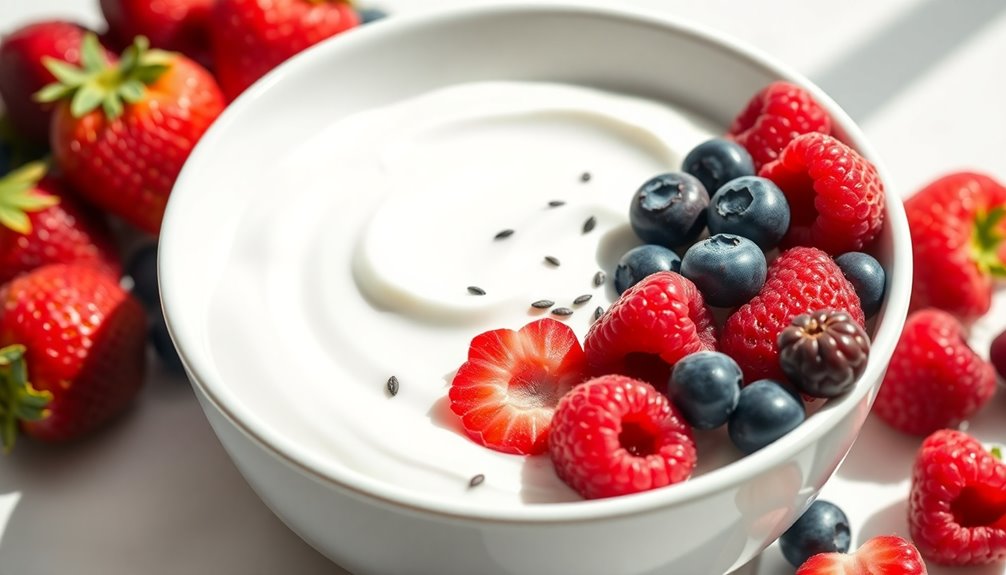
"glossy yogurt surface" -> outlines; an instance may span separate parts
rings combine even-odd
[[[583,340],[598,306],[605,307],[616,297],[610,279],[619,255],[638,242],[626,218],[631,195],[650,176],[678,169],[685,153],[718,131],[700,117],[665,104],[571,85],[493,82],[458,85],[345,118],[279,157],[270,178],[248,202],[211,301],[207,338],[217,369],[265,425],[278,427],[309,451],[374,480],[445,498],[467,497],[474,506],[527,505],[580,499],[556,478],[547,455],[528,458],[497,453],[468,440],[445,399],[454,371],[464,362],[471,337],[490,329],[519,327],[550,312],[532,308],[529,303],[546,298],[575,312],[564,320]],[[700,437],[700,473],[737,455],[714,435]],[[384,383],[393,375],[400,381],[399,393],[391,398]],[[592,279],[599,269],[608,273],[608,283],[596,288]],[[469,479],[483,473],[485,483],[470,489]],[[597,225],[585,234],[584,223],[592,217]],[[586,304],[573,305],[574,298],[592,295]],[[497,232],[510,229],[513,235],[497,241]],[[469,285],[485,290],[485,295],[472,295]]]

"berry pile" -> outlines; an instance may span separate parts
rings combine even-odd
[[[804,398],[833,398],[849,391],[865,370],[870,346],[862,300],[876,313],[884,296],[885,274],[878,261],[867,253],[883,225],[883,187],[870,162],[830,135],[830,119],[803,89],[780,81],[757,95],[726,136],[702,143],[685,155],[680,172],[661,173],[644,182],[629,199],[628,222],[642,243],[624,253],[611,275],[618,298],[597,316],[584,337],[582,351],[571,328],[553,318],[531,322],[518,332],[498,329],[476,336],[450,390],[451,406],[471,439],[495,450],[523,455],[548,451],[559,477],[585,498],[608,497],[658,488],[687,479],[696,463],[695,434],[723,427],[739,454],[753,454],[799,427],[806,417]],[[526,334],[547,334],[548,346]]]
[[[182,367],[161,314],[156,274],[156,241],[132,251],[137,236],[157,236],[170,191],[190,152],[231,99],[279,63],[329,36],[384,15],[373,11],[359,14],[346,2],[211,0],[100,0],[100,6],[109,28],[100,34],[73,22],[58,20],[35,22],[4,34],[0,43],[0,98],[7,113],[0,115],[0,349],[0,415],[4,419],[2,441],[9,449],[19,428],[26,434],[45,441],[70,440],[92,432],[127,409],[144,380],[147,340],[151,343],[164,369],[178,373]],[[50,156],[49,165],[36,160]]]

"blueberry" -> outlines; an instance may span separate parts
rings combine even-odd
[[[384,11],[377,8],[364,8],[359,10],[359,15],[361,20],[361,24],[368,24],[387,17],[389,15]]]
[[[842,510],[831,502],[817,500],[808,509],[779,539],[780,548],[787,561],[797,568],[814,554],[835,552],[845,553],[849,550],[851,538],[849,521]]]
[[[733,307],[741,305],[753,298],[763,287],[767,273],[767,263],[763,252],[754,242],[739,236],[727,234],[718,234],[693,245],[685,254],[682,260],[680,273],[693,282],[699,289],[708,304],[718,307]]]
[[[682,164],[682,170],[696,177],[701,181],[708,193],[712,194],[727,182],[743,176],[752,176],[756,173],[752,157],[744,147],[730,140],[717,138],[705,142],[697,146],[688,153]]]
[[[687,356],[675,364],[668,387],[668,396],[692,427],[704,430],[713,429],[726,423],[738,402],[743,379],[741,370],[733,359],[722,353],[710,351],[702,351]]]
[[[748,238],[759,246],[762,250],[767,251],[775,247],[786,233],[790,223],[790,209],[785,196],[776,184],[764,177],[746,176],[728,182],[717,190],[711,199],[707,217],[710,234],[729,233]]]
[[[878,261],[870,255],[860,252],[848,252],[837,257],[835,261],[854,288],[861,301],[862,308],[867,318],[871,317],[879,311],[885,291],[886,277],[885,271]]]
[[[149,338],[159,359],[167,371],[178,374],[183,373],[184,369],[181,360],[171,339],[164,319],[162,313],[154,313],[150,328]]]
[[[735,446],[746,454],[753,453],[780,438],[800,425],[806,419],[802,399],[778,382],[770,380],[760,380],[752,383],[742,389],[738,403],[728,422],[728,433]]]
[[[671,248],[684,247],[690,244],[702,233],[706,223],[706,209],[709,203],[709,196],[705,188],[696,177],[683,173],[667,173],[648,180],[635,194],[630,209],[630,222],[635,233],[645,242]]]
[[[648,244],[633,248],[624,254],[620,259],[615,272],[614,281],[617,292],[621,294],[650,274],[662,271],[679,271],[681,263],[681,258],[671,250],[659,245]]]
[[[0,139],[0,179],[10,172],[13,166],[12,150],[10,148],[7,143]]]
[[[126,273],[133,281],[132,293],[140,300],[149,311],[159,311],[160,305],[157,275],[157,244],[151,244],[141,248],[134,253],[126,265]]]

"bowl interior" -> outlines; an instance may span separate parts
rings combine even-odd
[[[291,293],[282,279],[223,277],[236,259],[260,256],[282,259],[292,244],[235,245],[235,240],[251,212],[261,214],[263,203],[282,201],[294,186],[291,151],[315,139],[329,126],[350,115],[398,102],[442,87],[479,81],[523,81],[574,84],[668,103],[703,116],[722,131],[752,95],[773,80],[784,79],[805,85],[832,114],[841,137],[877,162],[858,129],[838,106],[804,79],[752,51],[705,31],[652,14],[562,5],[512,6],[449,11],[399,19],[355,31],[306,51],[269,75],[230,106],[200,143],[187,164],[171,197],[161,237],[160,280],[168,326],[194,383],[234,423],[280,457],[320,479],[396,505],[461,516],[513,520],[565,520],[620,513],[683,501],[708,491],[726,488],[786,459],[788,455],[818,439],[877,387],[904,321],[910,284],[910,257],[893,255],[911,252],[901,204],[882,166],[878,166],[888,187],[887,223],[876,252],[889,274],[888,298],[876,324],[871,364],[856,390],[812,415],[799,430],[755,454],[672,488],[614,500],[515,507],[423,493],[399,478],[377,479],[332,455],[330,440],[317,422],[325,420],[325,400],[338,401],[338,393],[320,397],[300,379],[285,376],[290,358],[283,342],[247,333],[260,314],[265,332],[274,328],[263,311],[263,302],[296,302],[304,293]],[[252,320],[240,324],[214,320],[222,288],[235,309],[244,310]],[[297,227],[297,217],[311,218],[309,203],[295,213],[277,208],[275,226]],[[220,346],[249,358],[243,367],[221,369]]]

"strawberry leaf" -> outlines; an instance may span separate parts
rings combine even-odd
[[[999,205],[987,211],[981,211],[976,215],[972,241],[972,247],[975,261],[982,272],[997,277],[1006,277],[1006,262],[1001,261],[999,253],[1005,238],[1002,224],[1006,223],[1006,205]]]
[[[99,72],[107,67],[107,63],[103,53],[103,50],[97,37],[93,34],[86,34],[82,42],[81,51],[81,61],[85,70],[89,72]]]
[[[46,173],[46,166],[40,162],[35,162],[21,167],[0,180],[0,224],[18,233],[25,234],[31,232],[31,224],[28,213],[43,210],[58,203],[58,197],[36,193],[35,188]]]
[[[15,442],[19,421],[40,421],[49,416],[48,406],[53,398],[51,392],[36,390],[28,380],[27,365],[24,357],[25,347],[17,344],[0,349],[0,435],[5,451],[9,453]]]
[[[46,69],[55,76],[58,82],[68,86],[79,86],[88,80],[89,74],[84,70],[64,61],[49,57],[45,57],[41,60]]]

